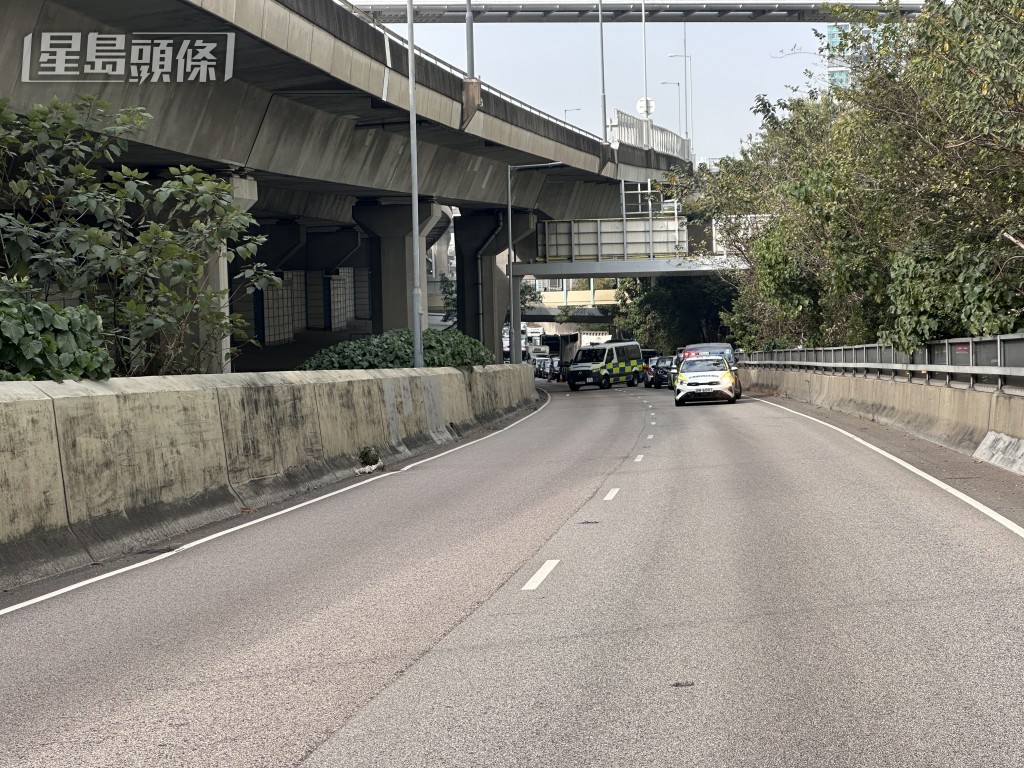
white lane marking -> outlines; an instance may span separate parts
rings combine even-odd
[[[521,591],[534,590],[538,587],[557,565],[561,561],[557,560],[548,560],[521,589]]]
[[[647,436],[648,441],[649,440],[653,439],[654,434],[651,434]]]
[[[604,498],[603,501],[608,501],[612,500],[616,496],[620,489],[618,488],[612,488]]]
[[[643,460],[644,456],[642,453],[635,458],[635,462],[639,462]]]
[[[392,476],[396,473],[388,473],[380,475],[375,475],[352,485],[323,495],[191,542],[185,544],[169,552],[162,553],[146,560],[72,584],[60,589],[8,607],[0,610],[0,616],[19,610],[95,583],[157,562],[224,536],[267,521],[277,517],[352,490],[366,484]],[[444,452],[403,467],[402,471],[442,457],[461,449],[490,438],[514,427],[543,410],[551,401],[550,394],[542,390],[537,390],[545,394],[546,400],[537,410],[505,427],[477,439]]]
[[[778,408],[810,420],[838,432],[880,455],[890,460],[974,508],[1020,537],[1024,539],[1024,528],[1001,515],[982,503],[924,471],[847,431],[811,416],[759,398],[750,398],[755,401]]]

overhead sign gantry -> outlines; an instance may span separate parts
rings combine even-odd
[[[693,0],[673,0],[669,2],[596,2],[585,0],[520,0],[516,2],[505,0],[472,0],[460,3],[443,0],[417,0],[414,4],[414,21],[426,23],[466,23],[468,10],[476,23],[598,22],[640,22],[646,12],[646,22],[770,22],[825,23],[845,20],[836,16],[831,3],[769,0],[745,0],[741,2]],[[406,22],[406,2],[357,2],[353,4],[379,22],[389,24]],[[924,4],[923,0],[900,1],[899,13],[904,16],[920,13]],[[878,10],[878,0],[846,0],[842,5],[865,10]]]

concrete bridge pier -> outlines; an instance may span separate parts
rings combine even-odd
[[[507,212],[497,210],[463,211],[461,216],[455,218],[456,273],[458,309],[458,327],[462,332],[479,340],[501,360],[503,352],[502,330],[509,307],[510,288],[505,270],[507,263],[508,231],[505,225]],[[536,251],[536,244],[531,236],[536,230],[536,216],[531,213],[513,213],[512,237],[514,249],[530,259]],[[513,291],[517,297],[521,279],[516,279]]]
[[[373,333],[377,333],[397,328],[411,328],[413,324],[412,290],[413,285],[411,205],[356,205],[352,211],[353,219],[370,235],[372,260],[379,263],[379,268],[373,270],[373,292],[379,312],[374,313]],[[419,232],[415,234],[419,239],[419,271],[421,296],[421,328],[429,328],[427,300],[427,235],[442,216],[441,206],[436,203],[419,203]]]
[[[503,213],[495,210],[463,211],[454,220],[456,259],[457,308],[457,326],[460,331],[480,341],[495,354],[498,361],[502,359],[501,323],[507,310],[507,291],[501,288],[504,284],[503,275],[497,268],[497,256],[505,253],[507,238]]]
[[[231,314],[230,299],[231,289],[228,260],[226,254],[226,246],[223,246],[218,256],[207,264],[206,269],[207,284],[213,291],[224,292],[220,303],[220,312],[226,316]],[[257,183],[254,178],[231,175],[230,180],[232,185],[234,203],[243,210],[248,211],[255,205],[258,199]],[[218,340],[206,363],[206,373],[230,373],[232,369],[230,354],[231,344],[231,336],[225,335]]]

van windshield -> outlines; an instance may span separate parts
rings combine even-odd
[[[575,362],[584,363],[599,363],[604,361],[606,349],[602,348],[585,348],[579,350],[576,356]]]

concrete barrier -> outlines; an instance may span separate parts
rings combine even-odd
[[[56,434],[63,471],[63,490],[67,505],[69,527],[93,561],[144,548],[157,540],[190,530],[238,512],[240,504],[229,483],[221,413],[216,392],[199,376],[112,379],[105,382],[37,383],[38,390],[50,398],[56,421]]]
[[[1024,398],[999,393],[882,379],[818,374],[807,371],[784,371],[746,367],[740,369],[744,389],[750,392],[777,395],[856,415],[902,430],[973,456],[991,431],[1017,439],[1024,438]]]
[[[117,379],[104,382],[0,382],[0,586],[8,588],[127,552],[142,550],[160,540],[236,514],[245,506],[259,507],[353,475],[361,448],[374,447],[386,458],[406,457],[452,441],[466,431],[536,401],[532,372],[528,366],[492,366],[470,369],[439,369],[295,372]]]
[[[32,580],[88,564],[91,560],[69,528],[53,403],[32,384],[13,382],[0,384],[0,585],[5,581],[3,574],[14,564],[22,571],[24,580]]]

